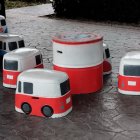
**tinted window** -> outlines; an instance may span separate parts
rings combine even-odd
[[[9,47],[10,52],[11,51],[17,49],[17,43],[15,42],[10,42],[8,43]]]
[[[4,41],[4,50],[6,50],[6,43]]]
[[[69,80],[66,80],[66,81],[60,84],[61,91],[61,95],[65,95],[70,89],[70,85]]]
[[[5,26],[6,25],[6,21],[4,20],[5,19],[1,20],[1,26]]]
[[[18,84],[18,92],[21,92],[21,81],[19,81]]]
[[[25,47],[24,42],[23,40],[19,41],[18,40],[19,48]]]
[[[108,48],[106,49],[105,50],[106,58],[109,58],[110,57],[110,53]]]
[[[23,86],[24,90],[24,93],[29,94],[33,94],[33,84],[31,83],[24,82],[24,88]]]
[[[2,49],[2,41],[0,41],[0,49]]]
[[[9,70],[18,70],[18,62],[17,61],[9,60],[4,60],[4,69]]]
[[[36,61],[36,65],[41,64],[42,63],[42,59],[41,55],[37,55],[36,57],[35,55]]]
[[[124,75],[133,76],[140,76],[140,66],[134,65],[125,65],[124,68]]]

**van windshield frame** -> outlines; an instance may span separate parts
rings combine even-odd
[[[140,65],[124,65],[124,72],[123,70],[124,75],[129,76],[140,76]]]

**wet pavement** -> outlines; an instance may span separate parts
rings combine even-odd
[[[101,92],[85,95],[77,95],[73,96],[73,111],[65,117],[56,119],[50,119],[32,116],[28,116],[23,114],[17,113],[14,109],[14,96],[15,90],[11,89],[4,88],[2,85],[2,74],[0,74],[0,140],[47,140],[118,140],[140,140],[140,96],[132,96],[122,95],[117,92],[117,77],[120,59],[126,52],[134,50],[140,50],[140,27],[134,27],[126,25],[108,24],[89,21],[84,21],[61,19],[50,19],[42,16],[53,13],[52,5],[40,5],[42,6],[37,6],[22,8],[7,10],[7,21],[10,33],[18,34],[24,36],[26,47],[33,47],[37,48],[42,52],[44,61],[45,67],[51,69],[52,67],[52,56],[51,37],[56,34],[56,32],[68,32],[72,31],[89,32],[100,34],[104,36],[104,42],[108,44],[111,52],[113,69],[111,75],[104,77],[104,86]]]

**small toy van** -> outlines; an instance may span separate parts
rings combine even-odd
[[[123,94],[132,95],[140,95],[140,51],[131,51],[133,52],[129,52],[123,57],[122,58],[120,64],[118,79],[118,91]]]
[[[103,75],[107,75],[111,73],[112,71],[112,67],[111,63],[110,52],[107,44],[103,43],[103,55],[104,59],[103,64]]]
[[[15,109],[17,112],[38,116],[42,116],[55,118],[64,116],[68,114],[72,109],[72,103],[70,90],[69,79],[66,73],[52,70],[40,69],[32,69],[25,71],[19,75],[17,82],[17,85],[15,97]]]
[[[24,41],[23,37],[22,37],[18,35],[8,34],[0,34],[0,50],[4,50],[5,52],[9,52],[19,48],[21,48],[25,47]]]
[[[22,72],[28,69],[35,68],[42,68],[44,67],[43,64],[42,56],[39,50],[32,48],[21,48],[10,52],[4,55],[3,62],[3,86],[6,87],[12,88],[16,88],[16,84],[18,75]]]
[[[1,15],[0,16],[0,33],[8,33],[8,29],[6,23],[5,17]]]

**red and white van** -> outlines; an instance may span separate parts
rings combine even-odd
[[[103,64],[103,75],[107,75],[111,73],[112,71],[112,67],[111,63],[110,52],[107,44],[103,43],[103,50],[104,48],[103,55],[104,59]]]
[[[75,33],[57,34],[53,39],[53,67],[55,70],[62,71],[67,73],[70,79],[70,83],[71,89],[72,94],[83,94],[92,93],[97,91],[101,89],[103,85],[103,38],[104,37],[89,33],[79,33],[73,32]]]
[[[10,52],[4,55],[3,62],[3,86],[6,87],[12,88],[16,88],[16,84],[18,75],[22,72],[28,69],[35,68],[43,68],[43,65],[42,56],[39,50],[32,48],[21,48]]]
[[[57,117],[61,117],[67,115],[72,109],[72,103],[70,89],[69,83],[69,79],[66,73],[52,70],[40,69],[32,69],[25,71],[18,76],[17,86],[16,90],[15,101],[15,109],[17,112],[38,116],[42,116],[55,118]]]
[[[7,33],[7,34],[2,33],[1,35],[0,33],[0,50],[2,50],[6,52],[6,53],[12,51],[16,49],[25,47],[25,45],[23,37],[18,35],[11,34]]]
[[[120,64],[118,80],[118,91],[123,94],[134,95],[140,95],[140,51],[132,51],[134,52],[129,52],[123,57],[122,58]]]

